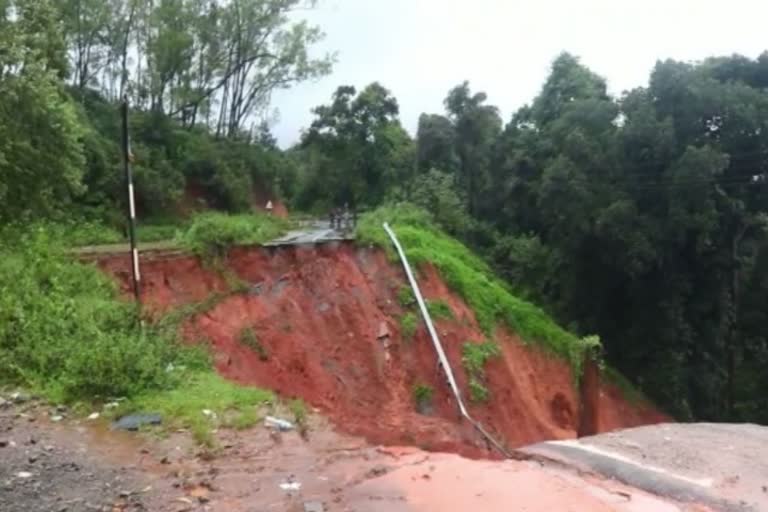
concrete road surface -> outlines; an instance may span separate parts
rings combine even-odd
[[[331,226],[329,221],[315,220],[304,224],[301,229],[290,231],[280,238],[271,241],[264,244],[264,246],[278,246],[293,245],[310,244],[354,239],[354,231],[351,229],[336,229]]]
[[[541,443],[522,449],[526,453],[543,456],[579,469],[615,479],[627,485],[679,502],[703,505],[713,510],[728,511],[768,511],[768,427],[745,424],[664,424],[632,429],[571,441],[557,441]]]

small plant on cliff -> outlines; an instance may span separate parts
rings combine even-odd
[[[431,404],[434,392],[433,388],[425,384],[419,383],[413,386],[413,398],[416,405],[416,409],[421,412],[428,408]]]
[[[470,398],[473,402],[480,403],[486,402],[490,397],[490,392],[486,386],[483,381],[476,377],[471,376],[468,383]]]
[[[288,405],[293,417],[294,421],[301,436],[306,438],[309,430],[308,421],[308,414],[307,407],[304,401],[300,399],[292,399]]]
[[[402,307],[407,309],[415,306],[417,303],[416,299],[411,288],[407,286],[402,286],[398,291],[397,298],[399,303]]]
[[[500,348],[495,342],[490,341],[486,341],[481,343],[465,342],[462,348],[462,363],[469,377],[469,390],[471,399],[476,402],[483,402],[488,400],[489,396],[489,392],[484,383],[485,377],[485,366],[488,360],[500,356],[501,353]]]
[[[247,327],[240,331],[239,339],[240,343],[249,348],[258,355],[261,361],[268,361],[269,357],[269,354],[267,350],[260,341],[254,331],[251,327]]]
[[[428,300],[426,305],[429,313],[432,318],[436,320],[439,319],[453,319],[454,315],[449,305],[442,299],[436,300]]]
[[[407,312],[400,318],[401,333],[405,341],[409,341],[413,340],[417,329],[418,324],[418,320],[416,314],[412,312]]]

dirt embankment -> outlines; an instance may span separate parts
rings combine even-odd
[[[473,456],[489,456],[488,448],[468,425],[460,423],[456,407],[441,373],[425,328],[421,324],[412,340],[401,335],[400,319],[406,311],[398,304],[397,293],[406,283],[400,267],[389,262],[382,251],[355,247],[351,244],[329,244],[321,246],[268,249],[239,247],[230,252],[227,265],[249,287],[246,293],[232,294],[186,322],[183,330],[189,340],[207,340],[214,347],[217,369],[230,380],[272,388],[285,397],[300,397],[329,416],[341,431],[363,436],[375,443],[413,445],[432,450],[451,451]],[[544,440],[576,437],[579,420],[579,400],[569,365],[535,347],[526,346],[514,335],[501,329],[495,334],[503,354],[486,365],[486,380],[491,394],[488,403],[470,405],[471,412],[511,448]],[[219,273],[204,266],[194,256],[156,256],[143,259],[144,300],[154,312],[205,300],[216,292],[226,292],[229,286]],[[460,386],[467,397],[468,378],[461,364],[461,345],[467,341],[483,341],[484,337],[467,305],[445,285],[434,268],[422,268],[419,279],[425,298],[445,300],[455,318],[438,320],[437,327]],[[664,421],[665,417],[648,407],[629,404],[613,386],[600,386],[598,431]],[[130,278],[129,262],[122,256],[110,256],[97,263],[116,277],[127,291]],[[419,413],[414,398],[415,385],[429,386],[433,391],[431,406]],[[241,334],[251,328],[259,349],[243,345]]]

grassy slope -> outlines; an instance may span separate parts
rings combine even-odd
[[[245,426],[257,420],[252,406],[273,400],[271,393],[253,388],[241,388],[216,376],[205,352],[182,344],[177,341],[177,324],[194,311],[139,328],[133,306],[119,298],[115,284],[95,267],[77,262],[66,251],[71,242],[69,226],[39,224],[34,226],[6,227],[0,230],[0,329],[0,385],[24,386],[54,402],[96,404],[127,397],[119,412],[138,410],[163,413],[171,425],[191,428],[200,441],[210,442],[209,430],[217,424],[201,413],[203,409],[234,416],[234,425]],[[194,221],[182,242],[191,249],[203,253],[221,248],[222,240],[251,242],[280,233],[282,224],[255,216],[251,219],[207,215],[201,223],[205,229],[192,230],[199,225]]]
[[[577,378],[581,375],[583,352],[599,342],[599,338],[595,336],[580,338],[562,328],[540,308],[517,297],[507,284],[498,279],[488,265],[468,248],[443,232],[433,224],[429,214],[408,204],[382,207],[363,216],[358,225],[358,242],[373,244],[384,248],[393,260],[397,258],[390,240],[381,225],[386,221],[393,228],[411,264],[415,266],[425,263],[433,264],[450,287],[461,296],[474,312],[478,323],[488,336],[492,339],[494,329],[500,322],[516,333],[527,343],[537,344],[565,359],[572,367]],[[651,402],[621,374],[604,364],[603,377],[616,386],[630,403]]]
[[[495,277],[490,267],[469,249],[434,226],[427,213],[408,205],[398,205],[394,207],[384,207],[365,215],[360,221],[358,228],[358,242],[369,243],[385,248],[393,258],[394,255],[390,240],[381,225],[386,221],[393,228],[405,251],[410,263],[414,266],[428,262],[434,265],[448,285],[463,298],[473,310],[480,326],[488,336],[492,337],[495,326],[501,322],[521,337],[525,342],[539,344],[567,360],[574,369],[576,374],[580,374],[581,360],[585,344],[576,336],[560,327],[542,310],[534,305],[515,296],[504,282]]]

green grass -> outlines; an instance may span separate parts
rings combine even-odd
[[[357,235],[358,243],[376,245],[384,248],[394,260],[395,254],[390,240],[381,225],[386,220],[395,232],[412,266],[416,267],[429,263],[434,265],[451,289],[460,295],[473,311],[480,327],[488,336],[492,337],[496,326],[501,322],[527,342],[539,344],[569,361],[576,375],[580,374],[582,352],[584,348],[579,338],[560,327],[540,308],[514,295],[506,284],[496,277],[487,263],[462,244],[436,228],[427,213],[409,204],[399,204],[380,208],[363,216],[358,225]]]
[[[268,361],[269,357],[269,354],[267,350],[259,340],[252,328],[248,327],[242,330],[238,338],[240,343],[246,346],[259,356],[260,361]]]
[[[70,221],[64,223],[50,224],[43,227],[48,230],[60,232],[62,243],[69,247],[80,247],[128,243],[127,233],[108,225],[91,221]],[[179,230],[183,229],[182,224],[162,224],[142,223],[140,218],[136,227],[137,242],[143,243],[173,240]]]
[[[182,226],[170,224],[160,225],[145,224],[139,223],[136,229],[136,234],[138,242],[155,242],[159,241],[172,240],[176,238],[178,232],[182,230]]]
[[[191,318],[208,312],[215,308],[216,306],[236,292],[215,292],[210,294],[204,299],[200,301],[181,305],[167,312],[162,318],[158,319],[157,323],[168,329],[173,329],[177,328],[185,321]]]
[[[29,229],[5,228],[0,236],[4,243],[0,249],[0,381],[28,387],[57,402],[73,402],[81,400],[98,400],[110,397],[131,396],[149,389],[162,389],[173,385],[172,379],[164,370],[168,364],[190,359],[193,352],[176,342],[175,332],[149,323],[143,330],[139,326],[134,305],[119,299],[115,284],[94,266],[74,262],[66,252],[66,239],[59,226],[39,226]],[[199,359],[196,366],[204,366],[205,362]]]
[[[428,385],[418,383],[414,385],[412,393],[414,401],[418,410],[430,404],[434,393],[434,391],[432,387]]]
[[[427,309],[430,315],[433,320],[444,319],[454,319],[454,314],[450,307],[444,300],[439,299],[437,300],[427,300],[426,303]]]
[[[308,416],[307,408],[305,403],[300,399],[294,399],[289,402],[288,406],[293,416],[295,422],[299,425],[306,424]]]
[[[74,221],[55,225],[37,226],[50,231],[60,231],[61,242],[70,247],[79,247],[91,245],[112,244],[123,242],[124,240],[123,234],[118,230],[100,223],[85,221]]]
[[[409,286],[403,286],[399,288],[397,295],[398,303],[404,308],[410,308],[416,306],[417,302],[412,290]]]
[[[415,313],[411,312],[407,312],[401,316],[400,321],[401,333],[405,341],[412,341],[414,337],[417,330],[418,324],[418,318]]]
[[[255,426],[261,419],[257,414],[255,407],[249,407],[238,412],[236,416],[225,424],[225,426],[239,430],[246,430]]]
[[[236,428],[246,428],[257,421],[254,406],[273,400],[272,393],[260,389],[239,387],[222,379],[213,372],[209,354],[201,347],[194,347],[178,342],[178,325],[184,318],[212,307],[225,295],[215,294],[204,301],[178,310],[157,322],[145,321],[141,328],[133,304],[120,299],[114,283],[95,267],[77,262],[66,252],[67,243],[60,226],[39,225],[32,228],[4,227],[0,235],[4,243],[0,248],[0,386],[25,387],[53,403],[65,403],[91,410],[87,405],[101,403],[121,397],[126,399],[117,412],[156,412],[163,415],[167,426],[189,428],[197,440],[204,444],[212,444],[211,430],[226,419]],[[204,409],[216,412],[216,419],[203,415]]]
[[[221,425],[228,414],[238,414],[239,423],[244,429],[253,424],[249,421],[254,418],[248,411],[253,411],[257,406],[275,402],[275,398],[272,392],[258,388],[238,386],[209,371],[185,372],[183,376],[184,385],[167,391],[149,393],[137,396],[120,408],[122,413],[138,411],[156,413],[163,415],[165,428],[185,428],[190,430],[197,441],[210,447],[214,443],[210,432]],[[207,416],[203,410],[211,411],[216,416]]]
[[[476,402],[484,402],[488,400],[490,393],[484,383],[485,379],[485,366],[488,361],[501,355],[500,347],[496,343],[491,341],[487,341],[480,343],[475,343],[467,341],[462,347],[462,364],[469,377],[469,386],[470,398]]]
[[[178,232],[176,240],[180,246],[203,257],[215,257],[223,255],[227,249],[235,245],[250,245],[263,243],[278,237],[284,233],[291,226],[288,221],[271,216],[260,214],[248,214],[232,215],[216,212],[205,212],[195,216],[186,230]]]
[[[298,431],[302,437],[306,437],[309,429],[308,420],[308,410],[304,401],[300,399],[293,399],[288,403],[288,407],[291,412],[293,419]]]

